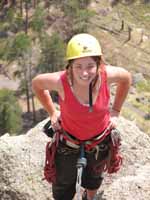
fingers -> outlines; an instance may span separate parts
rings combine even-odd
[[[118,121],[118,117],[113,116],[113,117],[110,118],[110,128],[112,129],[117,127]]]
[[[61,128],[61,124],[60,126],[59,118],[57,121],[53,122],[51,122],[52,128],[57,131],[58,130],[62,129]]]
[[[57,110],[52,114],[54,115],[50,116],[51,121],[51,125],[54,130],[56,131],[61,129],[60,116],[60,111],[57,111]]]

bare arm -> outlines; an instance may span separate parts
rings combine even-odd
[[[59,94],[61,90],[60,73],[61,72],[57,72],[55,73],[49,73],[37,75],[32,81],[32,87],[37,97],[45,109],[48,113],[50,117],[53,117],[57,111],[53,102],[50,94],[49,91],[57,91]]]
[[[125,100],[129,90],[131,83],[131,74],[126,70],[124,68],[112,66],[107,66],[106,70],[107,72],[108,82],[109,84],[116,83],[117,86],[116,91],[115,98],[112,107],[113,110],[116,111],[120,112],[120,111]]]

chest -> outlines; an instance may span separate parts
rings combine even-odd
[[[89,93],[89,88],[83,89],[84,90],[79,89],[75,90],[72,86],[71,89],[71,91],[74,97],[79,103],[83,105],[87,105],[88,107],[89,103],[89,97],[90,99],[89,95],[90,91]],[[97,98],[99,94],[99,91],[97,90],[92,90],[92,97],[93,103],[95,103]]]

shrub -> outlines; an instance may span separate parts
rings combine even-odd
[[[13,135],[14,134],[19,133],[22,127],[21,110],[21,109],[18,103],[13,91],[7,89],[4,89],[0,90],[0,135],[2,135],[7,132]]]

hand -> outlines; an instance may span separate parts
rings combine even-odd
[[[51,117],[50,116],[52,128],[56,131],[61,129],[60,118],[60,111],[56,111],[56,113],[55,111]]]
[[[120,112],[117,111],[112,109],[110,112],[110,117],[111,115],[110,122],[110,128],[116,128],[117,126],[119,116]]]

